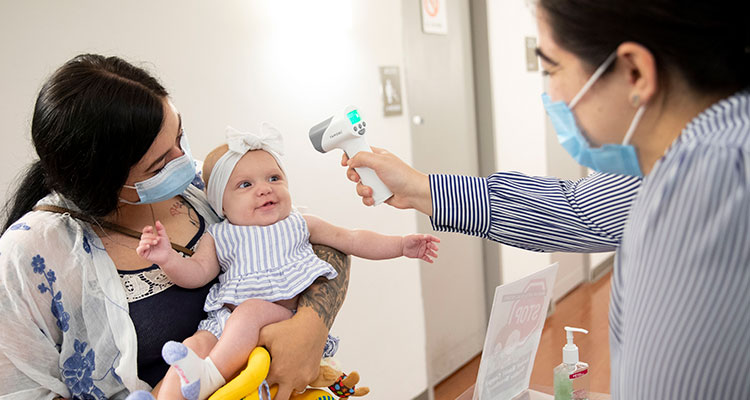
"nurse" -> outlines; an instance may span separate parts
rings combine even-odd
[[[562,144],[579,163],[601,172],[632,177],[608,178],[622,181],[621,205],[611,205],[619,219],[628,213],[623,205],[632,195],[624,195],[643,176],[643,183],[632,203],[617,252],[610,305],[611,391],[614,399],[750,399],[750,334],[750,295],[750,124],[750,29],[746,2],[726,0],[708,4],[700,1],[590,0],[539,0],[535,8],[540,41],[538,51],[545,73],[550,75],[550,92],[542,97]],[[515,195],[530,196],[535,185],[545,188],[535,204],[524,206],[542,214],[560,215],[564,221],[591,220],[571,201],[543,202],[546,193],[569,193],[568,188],[550,189],[557,181],[502,173],[483,178],[421,174],[385,151],[376,149],[374,153],[360,153],[349,161],[348,177],[359,181],[352,167],[372,167],[395,194],[388,204],[401,208],[414,208],[430,215],[436,228],[458,230],[495,239],[524,234],[505,227],[506,215],[525,211],[512,208]],[[592,246],[604,233],[594,222],[588,236],[579,237],[580,227],[573,226],[569,235],[554,237],[564,248],[576,241]],[[549,249],[551,237],[541,237],[529,231],[522,240],[533,249]],[[372,204],[371,189],[360,184],[356,187],[365,204]],[[600,174],[573,185],[607,181]]]

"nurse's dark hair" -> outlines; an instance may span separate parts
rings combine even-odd
[[[648,49],[655,57],[659,75],[663,77],[677,72],[693,89],[703,93],[722,93],[738,90],[750,85],[750,1],[743,0],[537,0],[551,29],[553,38],[559,46],[581,58],[593,70],[599,65],[622,43],[628,41],[639,43]]]
[[[169,95],[162,85],[146,71],[119,58],[84,53],[71,59],[53,73],[42,86],[36,101],[31,124],[32,143],[39,158],[29,166],[5,208],[6,219],[4,230],[33,207],[37,201],[53,191],[60,193],[87,214],[93,216],[107,215],[117,208],[119,191],[125,183],[131,167],[141,159],[153,142],[161,128],[164,118],[163,101]]]

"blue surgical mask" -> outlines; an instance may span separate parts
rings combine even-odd
[[[645,110],[645,105],[641,106],[637,111],[623,140],[622,144],[606,144],[595,148],[591,147],[579,128],[572,110],[581,98],[611,64],[616,58],[616,53],[612,53],[594,73],[574,98],[569,105],[562,101],[552,102],[547,93],[542,94],[543,104],[557,133],[558,141],[579,164],[600,172],[628,175],[641,177],[642,175],[635,149],[629,142]]]
[[[140,199],[138,202],[132,202],[122,199],[119,201],[129,204],[148,204],[160,202],[171,198],[182,193],[189,185],[195,177],[195,167],[185,133],[179,142],[184,154],[168,162],[157,174],[152,177],[140,182],[136,182],[134,186],[124,185],[125,188],[135,189]]]

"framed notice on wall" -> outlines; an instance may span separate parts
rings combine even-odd
[[[399,66],[385,66],[380,68],[381,91],[382,95],[384,116],[396,116],[402,114],[402,107]]]
[[[447,12],[446,10],[447,0],[419,0],[421,3],[422,27],[424,33],[435,34],[447,34]]]

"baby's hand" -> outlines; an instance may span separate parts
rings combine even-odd
[[[403,256],[411,258],[419,258],[429,263],[433,263],[433,258],[437,258],[438,246],[435,244],[440,242],[440,239],[434,236],[427,234],[414,234],[410,235],[404,236],[403,241]]]
[[[173,251],[171,247],[170,242],[164,227],[159,221],[155,221],[156,233],[151,225],[143,228],[140,242],[136,250],[138,255],[147,260],[158,265],[163,266],[169,259],[172,255]]]

